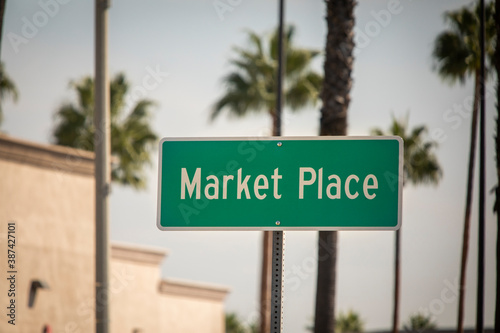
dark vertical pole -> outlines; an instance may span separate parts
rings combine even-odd
[[[273,231],[273,235],[272,265],[271,274],[272,278],[271,297],[271,314],[270,333],[278,333],[282,332],[282,300],[283,294],[282,290],[283,257],[283,245],[284,231]],[[283,31],[284,9],[284,0],[279,0],[279,16],[278,39],[278,64],[276,100],[276,121],[275,136],[281,136],[281,119],[283,103],[283,96],[282,87],[284,60],[285,58],[283,44]]]
[[[282,86],[283,76],[284,60],[285,58],[283,46],[284,43],[283,38],[283,31],[284,9],[284,0],[279,0],[279,16],[278,39],[278,64],[277,83],[276,114],[276,133],[273,133],[277,136],[281,136],[281,119],[283,103],[283,92]]]
[[[107,66],[107,13],[109,6],[108,0],[95,0],[95,7],[95,113],[94,117],[95,131],[94,139],[95,153],[95,235],[96,266],[95,276],[96,280],[95,293],[96,333],[109,333],[109,295],[108,280],[109,246],[109,197],[111,177],[110,166],[110,111],[109,80]]]
[[[0,67],[1,65],[1,52],[2,36],[4,16],[5,10],[5,6],[6,0],[0,0]],[[2,76],[4,71],[0,71],[0,82],[4,81]],[[0,114],[0,123],[2,122],[2,118]],[[0,105],[2,102],[1,96],[0,95]]]
[[[272,243],[273,231],[263,231],[263,249],[261,279],[261,284],[260,297],[261,301],[260,328],[259,333],[270,333],[270,329],[269,322],[270,324],[271,304],[271,280],[272,270],[271,266],[272,258]]]
[[[401,275],[400,254],[401,248],[400,250],[401,244],[401,229],[395,230],[395,254],[394,277],[395,281],[394,282],[394,293],[393,324],[393,328],[392,333],[399,333],[399,317],[400,297],[400,293],[401,285],[400,287]]]
[[[479,151],[480,155],[479,186],[479,210],[478,243],[478,265],[477,290],[476,333],[483,333],[484,305],[484,266],[485,218],[484,214],[485,210],[485,22],[485,11],[484,0],[480,0],[480,34],[479,38],[480,44],[480,100],[480,122],[479,127],[480,142]]]
[[[3,33],[2,35],[3,29],[4,17],[6,0],[0,0],[0,56],[1,56],[1,49],[2,39]],[[1,61],[1,57],[0,57],[0,61]]]
[[[283,231],[273,231],[273,235],[272,266],[271,272],[272,282],[271,308],[270,325],[270,333],[278,333],[282,332],[282,310],[283,288],[282,282],[283,278],[283,255],[284,233]]]

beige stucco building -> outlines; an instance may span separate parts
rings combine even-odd
[[[0,286],[0,332],[42,332],[47,324],[53,332],[95,332],[94,307],[95,300],[94,191],[94,166],[92,153],[64,147],[36,144],[0,135]],[[111,253],[110,276],[110,328],[113,333],[139,332],[204,333],[224,333],[224,302],[228,288],[160,278],[160,265],[167,253],[162,249],[113,243]]]

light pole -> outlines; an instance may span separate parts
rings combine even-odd
[[[270,333],[278,333],[282,332],[282,312],[283,290],[282,279],[283,281],[283,257],[284,231],[272,231],[272,259],[271,263],[273,268],[270,272],[271,274],[271,306]],[[283,104],[283,76],[286,56],[285,54],[283,37],[284,13],[284,0],[279,0],[279,15],[278,38],[278,58],[276,102],[276,121],[277,123],[275,136],[282,136],[281,123]]]
[[[94,87],[95,105],[94,123],[95,127],[94,141],[95,153],[95,247],[96,258],[95,275],[96,280],[95,291],[95,305],[96,333],[109,333],[109,300],[108,277],[109,249],[109,198],[111,177],[110,166],[110,112],[109,81],[107,65],[107,13],[109,6],[109,0],[95,0],[95,83]]]

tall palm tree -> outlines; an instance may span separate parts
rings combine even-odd
[[[278,118],[276,114],[278,50],[278,31],[276,30],[265,43],[264,38],[252,31],[248,32],[250,47],[246,49],[235,47],[236,58],[230,61],[234,69],[224,77],[225,92],[215,103],[211,112],[211,119],[216,119],[224,110],[233,116],[242,117],[252,112],[266,112],[272,119],[273,135],[278,135]],[[317,101],[322,80],[322,76],[310,69],[311,62],[320,54],[314,50],[294,47],[293,42],[295,31],[294,26],[288,26],[284,33],[284,45],[286,57],[284,75],[284,87],[283,91],[285,103],[291,110],[299,110],[310,104],[314,105]],[[272,232],[266,230],[263,235],[263,240],[260,300],[261,308],[260,333],[270,332],[270,314],[271,276]]]
[[[354,26],[355,22],[354,15],[355,0],[330,1],[325,0],[327,12],[326,14],[327,32],[325,48],[324,78],[321,97],[322,101],[320,128],[320,135],[347,135],[347,113],[350,102],[350,91],[352,83],[351,75],[354,59],[353,55],[354,43]],[[337,231],[320,231],[318,237],[318,265],[314,328],[314,333],[335,333],[335,301],[336,279],[337,237]]]
[[[500,86],[497,82],[496,88],[497,102],[496,133],[495,139],[496,157],[497,185],[495,189],[495,197],[496,197],[494,209],[497,215],[497,242],[496,265],[496,294],[495,317],[494,324],[495,332],[500,332],[500,206],[499,208],[500,202]],[[500,1],[495,1],[495,11],[494,15],[496,38],[496,43],[494,59],[494,65],[497,76],[497,78],[500,78]]]
[[[152,151],[157,140],[157,136],[150,127],[150,109],[154,103],[148,100],[140,100],[133,106],[128,114],[123,113],[126,106],[125,99],[129,86],[124,74],[118,74],[113,79],[110,84],[111,153],[116,162],[112,166],[112,179],[122,184],[130,185],[136,188],[143,188],[145,184],[145,177],[142,170],[144,164],[150,163]],[[95,128],[93,123],[94,113],[94,80],[90,77],[85,77],[79,81],[71,83],[71,87],[77,91],[78,104],[70,103],[61,106],[55,115],[56,125],[53,131],[54,140],[56,144],[92,151],[94,150],[94,136]]]
[[[224,111],[228,111],[231,116],[242,117],[247,115],[251,112],[266,112],[273,119],[273,136],[277,132],[276,103],[276,94],[278,55],[278,34],[275,30],[265,45],[264,38],[251,31],[247,31],[250,44],[248,49],[233,47],[237,57],[229,61],[235,69],[224,77],[222,81],[225,86],[225,92],[216,102],[212,109],[211,116],[213,120]],[[295,33],[295,27],[291,25],[285,29],[284,40],[286,59],[284,77],[284,93],[285,105],[294,111],[300,110],[310,104],[314,106],[318,99],[322,79],[321,75],[313,71],[310,67],[312,61],[319,55],[318,51],[296,47],[292,44]]]
[[[450,28],[438,35],[434,43],[433,55],[436,69],[441,77],[453,84],[459,82],[463,84],[467,78],[473,76],[475,84],[471,126],[471,133],[468,168],[466,203],[465,207],[463,239],[460,273],[460,278],[457,331],[463,333],[464,310],[466,281],[466,270],[469,242],[470,221],[472,198],[475,154],[477,135],[477,124],[479,101],[480,67],[479,20],[479,3],[475,8],[465,7],[458,10],[445,13],[444,18]],[[494,2],[486,4],[485,17],[485,29],[486,51],[488,63],[486,73],[490,72],[495,49],[495,35]]]
[[[427,131],[426,126],[418,126],[409,131],[408,126],[408,118],[402,120],[398,120],[393,117],[391,125],[387,133],[380,129],[373,129],[372,135],[391,135],[400,136],[404,142],[403,186],[409,182],[414,185],[425,184],[437,184],[442,176],[442,172],[436,156],[434,150],[437,145],[435,142],[426,140],[424,136]],[[395,232],[395,259],[394,276],[393,333],[399,332],[399,311],[400,289],[400,260],[401,238],[401,228]]]
[[[6,97],[11,97],[16,102],[18,97],[18,92],[16,87],[14,83],[5,71],[4,64],[0,62],[0,125],[2,124],[3,118],[3,112],[1,104]]]

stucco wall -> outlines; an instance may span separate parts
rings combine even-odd
[[[93,200],[94,186],[91,155],[86,154],[80,155],[71,150],[48,150],[41,146],[24,145],[20,142],[10,142],[0,141],[0,254],[0,272],[4,273],[8,270],[6,258],[7,246],[7,223],[16,222],[16,298],[16,327],[7,323],[3,310],[0,324],[0,332],[42,332],[43,326],[49,323],[56,332],[74,332],[73,327],[79,327],[82,331],[91,332],[94,326],[93,316],[84,316],[86,302],[93,300],[94,258],[94,225],[88,221],[93,221]],[[37,279],[48,284],[50,289],[38,289],[33,307],[28,307],[28,294],[32,280]],[[10,300],[5,289],[0,291],[0,306],[4,310]],[[75,171],[76,163],[81,170]],[[7,284],[1,283],[3,289]]]
[[[200,332],[221,333],[225,331],[224,320],[224,312],[223,303],[220,301],[190,297],[169,295],[164,295],[161,304],[161,313],[162,327],[169,327],[168,332],[177,333],[196,333]]]
[[[94,171],[93,153],[55,146],[41,145],[0,135],[0,284],[0,310],[0,333],[25,332],[33,333],[42,332],[45,325],[50,325],[53,332],[73,333],[82,332],[95,332],[94,306],[95,274]],[[160,277],[160,265],[166,254],[165,250],[114,243],[111,248],[111,259],[109,280],[110,308],[110,329],[112,333],[156,333],[160,332],[181,333],[224,333],[224,299],[228,291],[226,288],[179,281],[162,281]],[[15,240],[15,299],[16,311],[15,326],[9,324],[6,315],[10,298],[8,294],[7,271],[12,270],[7,266],[8,222],[16,222]],[[28,306],[30,283],[36,280],[49,287],[37,289],[35,301],[32,307]]]
[[[228,289],[223,287],[183,281],[159,280],[160,272],[159,265],[165,255],[163,250],[114,244],[112,248],[112,255],[111,276],[115,276],[111,286],[111,301],[113,305],[111,309],[111,333],[132,332],[138,332],[142,333],[151,332],[187,333],[221,333],[225,332],[224,321],[224,302]]]
[[[158,304],[158,285],[160,277],[159,263],[163,256],[156,263],[152,262],[140,262],[141,258],[131,259],[124,256],[117,257],[117,246],[113,246],[112,252],[111,275],[111,312],[111,333],[134,332],[134,329],[140,329],[140,332],[166,332],[170,330],[162,330],[159,318],[160,314]],[[142,253],[144,258],[147,254]],[[137,252],[142,251],[137,248]]]

